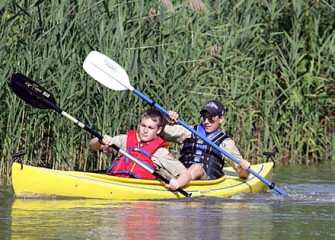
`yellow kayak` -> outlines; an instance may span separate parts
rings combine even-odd
[[[14,192],[16,197],[51,197],[55,196],[62,197],[73,197],[116,200],[144,200],[185,198],[182,194],[168,190],[163,182],[156,180],[143,180],[128,178],[123,178],[111,176],[104,174],[74,171],[63,171],[31,166],[18,163],[13,163],[12,170],[12,183]],[[200,180],[192,181],[182,189],[192,194],[192,197],[204,196],[215,197],[227,197],[235,195],[239,193],[257,193],[269,191],[269,187],[257,178],[251,174],[248,179],[242,179],[236,176],[229,175],[229,172],[234,172],[230,166],[224,169],[227,174],[222,178],[215,180]],[[273,162],[252,165],[251,167],[257,174],[270,181],[272,180]]]

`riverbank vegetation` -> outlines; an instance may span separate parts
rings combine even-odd
[[[335,10],[333,1],[311,1],[295,0],[291,1],[177,0],[150,1],[138,0],[118,1],[68,0],[60,1],[13,0],[0,3],[0,72],[1,100],[0,123],[0,161],[2,174],[10,175],[11,154],[23,150],[28,154],[23,158],[26,163],[55,168],[89,170],[105,169],[111,160],[88,149],[87,143],[92,136],[53,111],[35,109],[25,104],[12,93],[8,86],[12,73],[19,72],[25,74],[49,90],[54,96],[60,107],[102,134],[116,135],[136,126],[138,117],[147,104],[129,91],[113,91],[99,84],[84,72],[82,64],[88,53],[93,50],[100,51],[117,62],[127,70],[132,85],[165,108],[177,111],[184,122],[191,124],[199,122],[199,110],[207,99],[221,99],[227,108],[224,130],[234,137],[241,147],[244,157],[255,163],[265,161],[262,152],[277,148],[279,153],[275,159],[283,163],[317,163],[321,161],[335,161],[335,99],[335,30]]]

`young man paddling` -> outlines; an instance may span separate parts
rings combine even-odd
[[[247,170],[250,166],[249,162],[243,159],[241,154],[236,146],[234,141],[226,134],[220,131],[220,127],[224,120],[224,106],[220,101],[212,100],[206,103],[200,111],[201,119],[201,123],[193,127],[200,134],[207,137],[207,138],[220,147],[228,152],[239,160],[241,164],[238,164],[227,158],[221,153],[206,143],[190,131],[179,125],[165,126],[164,133],[165,131],[164,139],[171,142],[182,143],[182,146],[179,160],[187,167],[190,172],[192,180],[195,179],[216,179],[221,177],[224,175],[223,168],[225,160],[230,164],[241,178],[246,178],[250,175]],[[175,122],[176,122],[179,116],[176,112],[169,111],[169,118]]]
[[[161,112],[153,108],[150,108],[144,112],[141,116],[138,128],[138,131],[134,130],[130,130],[125,134],[113,137],[105,135],[101,141],[97,138],[92,139],[89,144],[92,149],[96,150],[100,150],[108,154],[117,154],[113,148],[109,147],[113,144],[128,152],[131,155],[141,161],[145,164],[157,169],[160,174],[166,178],[171,179],[169,184],[165,185],[170,189],[175,190],[187,184],[191,179],[191,175],[181,162],[174,158],[168,151],[168,143],[158,135],[163,131],[165,123],[164,118]],[[144,179],[156,179],[153,175],[145,169],[124,156],[117,156],[106,173],[110,175],[122,177],[128,177]]]

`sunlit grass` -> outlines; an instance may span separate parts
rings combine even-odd
[[[87,144],[91,136],[52,110],[38,110],[26,105],[9,90],[7,83],[14,72],[19,71],[38,82],[52,93],[62,109],[103,134],[115,135],[136,127],[140,113],[148,106],[144,101],[127,91],[118,92],[110,90],[96,82],[85,73],[82,67],[83,60],[91,50],[98,50],[116,61],[127,70],[132,85],[164,107],[179,112],[182,120],[190,124],[199,122],[199,110],[205,101],[216,98],[222,100],[227,106],[226,120],[224,128],[241,146],[244,157],[255,162],[263,161],[262,152],[279,147],[279,161],[307,163],[334,160],[335,85],[334,74],[335,35],[332,17],[335,9],[319,0],[309,4],[302,0],[288,1],[140,1],[27,1],[6,1],[1,10],[0,43],[1,107],[0,117],[1,129],[1,145],[0,160],[2,173],[9,174],[11,163],[10,153],[22,150],[27,150],[26,163],[62,169],[82,169],[86,170],[105,169],[112,159],[89,150]]]

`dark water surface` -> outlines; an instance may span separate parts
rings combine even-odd
[[[0,239],[139,239],[143,240],[160,239],[279,239],[335,239],[335,164],[316,166],[305,166],[275,167],[273,181],[281,188],[289,193],[285,197],[274,192],[263,194],[242,194],[229,198],[193,198],[189,200],[126,202],[115,202],[98,200],[24,199],[15,199],[10,187],[0,186]]]

